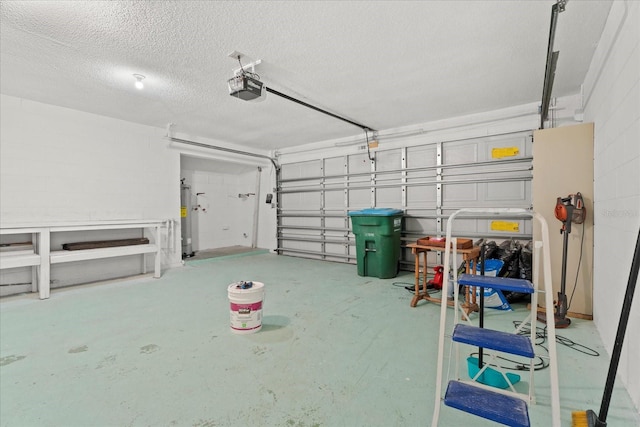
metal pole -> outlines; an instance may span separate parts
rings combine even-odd
[[[606,422],[610,402],[612,394],[619,361],[622,350],[627,325],[639,272],[640,266],[640,231],[639,231],[634,253],[630,272],[622,308],[621,315],[618,327],[611,359],[602,401],[598,417],[600,422]]]
[[[260,187],[261,175],[262,167],[257,167],[256,178],[255,192],[254,209],[253,223],[252,244],[252,248],[257,248],[258,234],[259,214],[260,196]]]

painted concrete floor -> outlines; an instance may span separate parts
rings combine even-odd
[[[33,295],[6,298],[0,301],[0,426],[273,426],[296,427],[327,426],[429,426],[433,411],[439,306],[422,301],[417,308],[409,308],[411,296],[402,282],[412,282],[413,273],[403,272],[398,278],[385,280],[357,276],[355,266],[255,253],[187,262],[185,267],[167,271],[161,279],[146,278],[52,291],[51,299],[42,302]],[[571,410],[598,409],[609,362],[592,322],[577,320],[559,334],[602,353],[599,357],[588,356],[566,346],[559,346],[561,397],[563,425],[571,425]],[[239,335],[230,332],[228,285],[241,279],[265,282],[263,330],[255,334]],[[608,419],[610,426],[638,426],[640,419],[625,389],[616,387]],[[548,370],[536,372],[538,403],[529,407],[533,426],[549,426]],[[494,424],[442,405],[440,426],[481,426]],[[526,307],[517,307],[513,313],[490,311],[486,322],[511,328],[511,320],[526,314]]]

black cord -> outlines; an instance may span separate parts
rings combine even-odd
[[[575,342],[563,336],[556,335],[556,342],[586,355],[596,357],[600,355],[596,350]],[[528,364],[501,356],[496,356],[496,359],[512,364],[512,366],[505,366],[493,364],[489,364],[489,366],[497,367],[503,369],[518,371],[529,371]],[[540,347],[548,353],[548,349],[544,344],[547,339],[547,327],[536,327],[536,341],[535,345]],[[534,363],[534,371],[546,369],[549,365],[542,356],[536,356],[537,362]],[[525,326],[520,330],[519,335],[530,335],[531,329]],[[520,321],[513,321],[513,324],[516,329],[523,323]],[[469,354],[472,356],[479,354],[478,352]]]
[[[404,287],[403,288],[407,286],[415,286],[415,284],[414,283],[404,282],[394,282],[393,281],[392,286],[400,287]]]
[[[369,144],[368,130],[365,127],[364,132],[365,130],[366,142],[367,152],[369,160],[371,161],[375,160],[371,157],[371,154]]]
[[[579,260],[577,267],[575,280],[573,290],[572,290],[568,305],[567,306],[567,311],[569,311],[575,291],[577,287],[578,276],[579,274],[583,253],[585,229],[584,222],[582,224],[582,231]]]
[[[601,354],[595,350],[582,344],[577,343],[566,337],[556,334],[556,342],[579,352],[590,356],[597,357]],[[536,327],[536,338],[537,340],[536,345],[540,346],[548,351],[544,345],[547,339],[547,325],[544,328]],[[525,326],[522,329],[519,334],[522,335],[529,335],[531,330]],[[522,322],[520,321],[513,321],[514,327],[518,328]]]
[[[501,356],[496,356],[496,359],[513,364],[513,366],[506,366],[488,363],[485,363],[486,365],[498,368],[517,371],[529,371],[528,364]],[[540,356],[534,357],[539,360],[534,363],[534,371],[542,370],[548,367],[550,363],[545,362],[544,358]],[[478,352],[474,352],[469,355],[473,357],[480,354]]]

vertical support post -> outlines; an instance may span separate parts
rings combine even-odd
[[[345,230],[344,237],[346,242],[345,245],[345,255],[348,255],[345,259],[346,262],[349,262],[349,256],[348,258],[350,247],[348,239],[350,226],[349,222],[350,220],[348,215],[349,207],[349,156],[345,154],[344,159],[344,192],[343,196],[344,210],[344,226]]]
[[[326,158],[321,159],[322,164],[321,169],[321,177],[320,207],[320,224],[321,228],[320,231],[322,260],[326,259],[326,222],[325,218],[326,210],[326,201],[325,197],[326,195],[325,191],[326,181],[325,175],[326,177]]]
[[[155,244],[157,247],[156,252],[154,256],[154,278],[161,278],[161,268],[162,244],[161,225],[157,224],[154,228],[155,236]],[[146,261],[145,263],[145,271],[146,269]]]
[[[276,227],[277,249],[277,254],[281,256],[282,252],[279,248],[283,247],[282,246],[281,230],[282,222],[281,214],[282,210],[281,178],[282,171],[281,167],[277,167],[274,165],[276,169],[276,181],[274,191],[276,195],[276,218],[277,222]]]
[[[407,165],[407,147],[402,147],[401,152],[401,199],[402,209],[406,211],[407,203],[407,169],[406,171]]]
[[[41,259],[40,261],[38,283],[39,297],[41,299],[47,299],[50,295],[50,228],[44,228],[38,231],[38,252]]]
[[[252,248],[256,248],[258,239],[259,217],[260,193],[261,175],[262,167],[257,167],[256,178],[255,191],[254,208],[253,221],[252,244]]]
[[[374,156],[372,160],[370,160],[371,176],[370,184],[371,190],[371,207],[374,208],[376,207],[376,174],[375,153],[372,155]]]
[[[438,237],[441,237],[445,231],[442,220],[443,210],[443,168],[439,167],[436,170],[436,229]],[[443,166],[443,142],[439,141],[436,145],[436,166]],[[436,263],[441,264],[442,262],[442,256],[441,252],[436,252]],[[445,277],[448,277],[447,269],[445,271]]]
[[[32,266],[31,269],[31,275],[32,283],[31,292],[35,293],[38,289],[38,272],[39,266]],[[38,244],[38,234],[36,233],[32,233],[32,239],[31,237],[33,247],[36,249],[36,253],[39,253],[37,252]],[[42,259],[40,264],[41,266],[42,261]]]

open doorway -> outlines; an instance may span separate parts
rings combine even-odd
[[[183,253],[183,259],[201,259],[251,251],[256,249],[257,228],[259,211],[260,183],[262,168],[256,165],[236,163],[227,161],[193,156],[181,154],[181,222]]]

